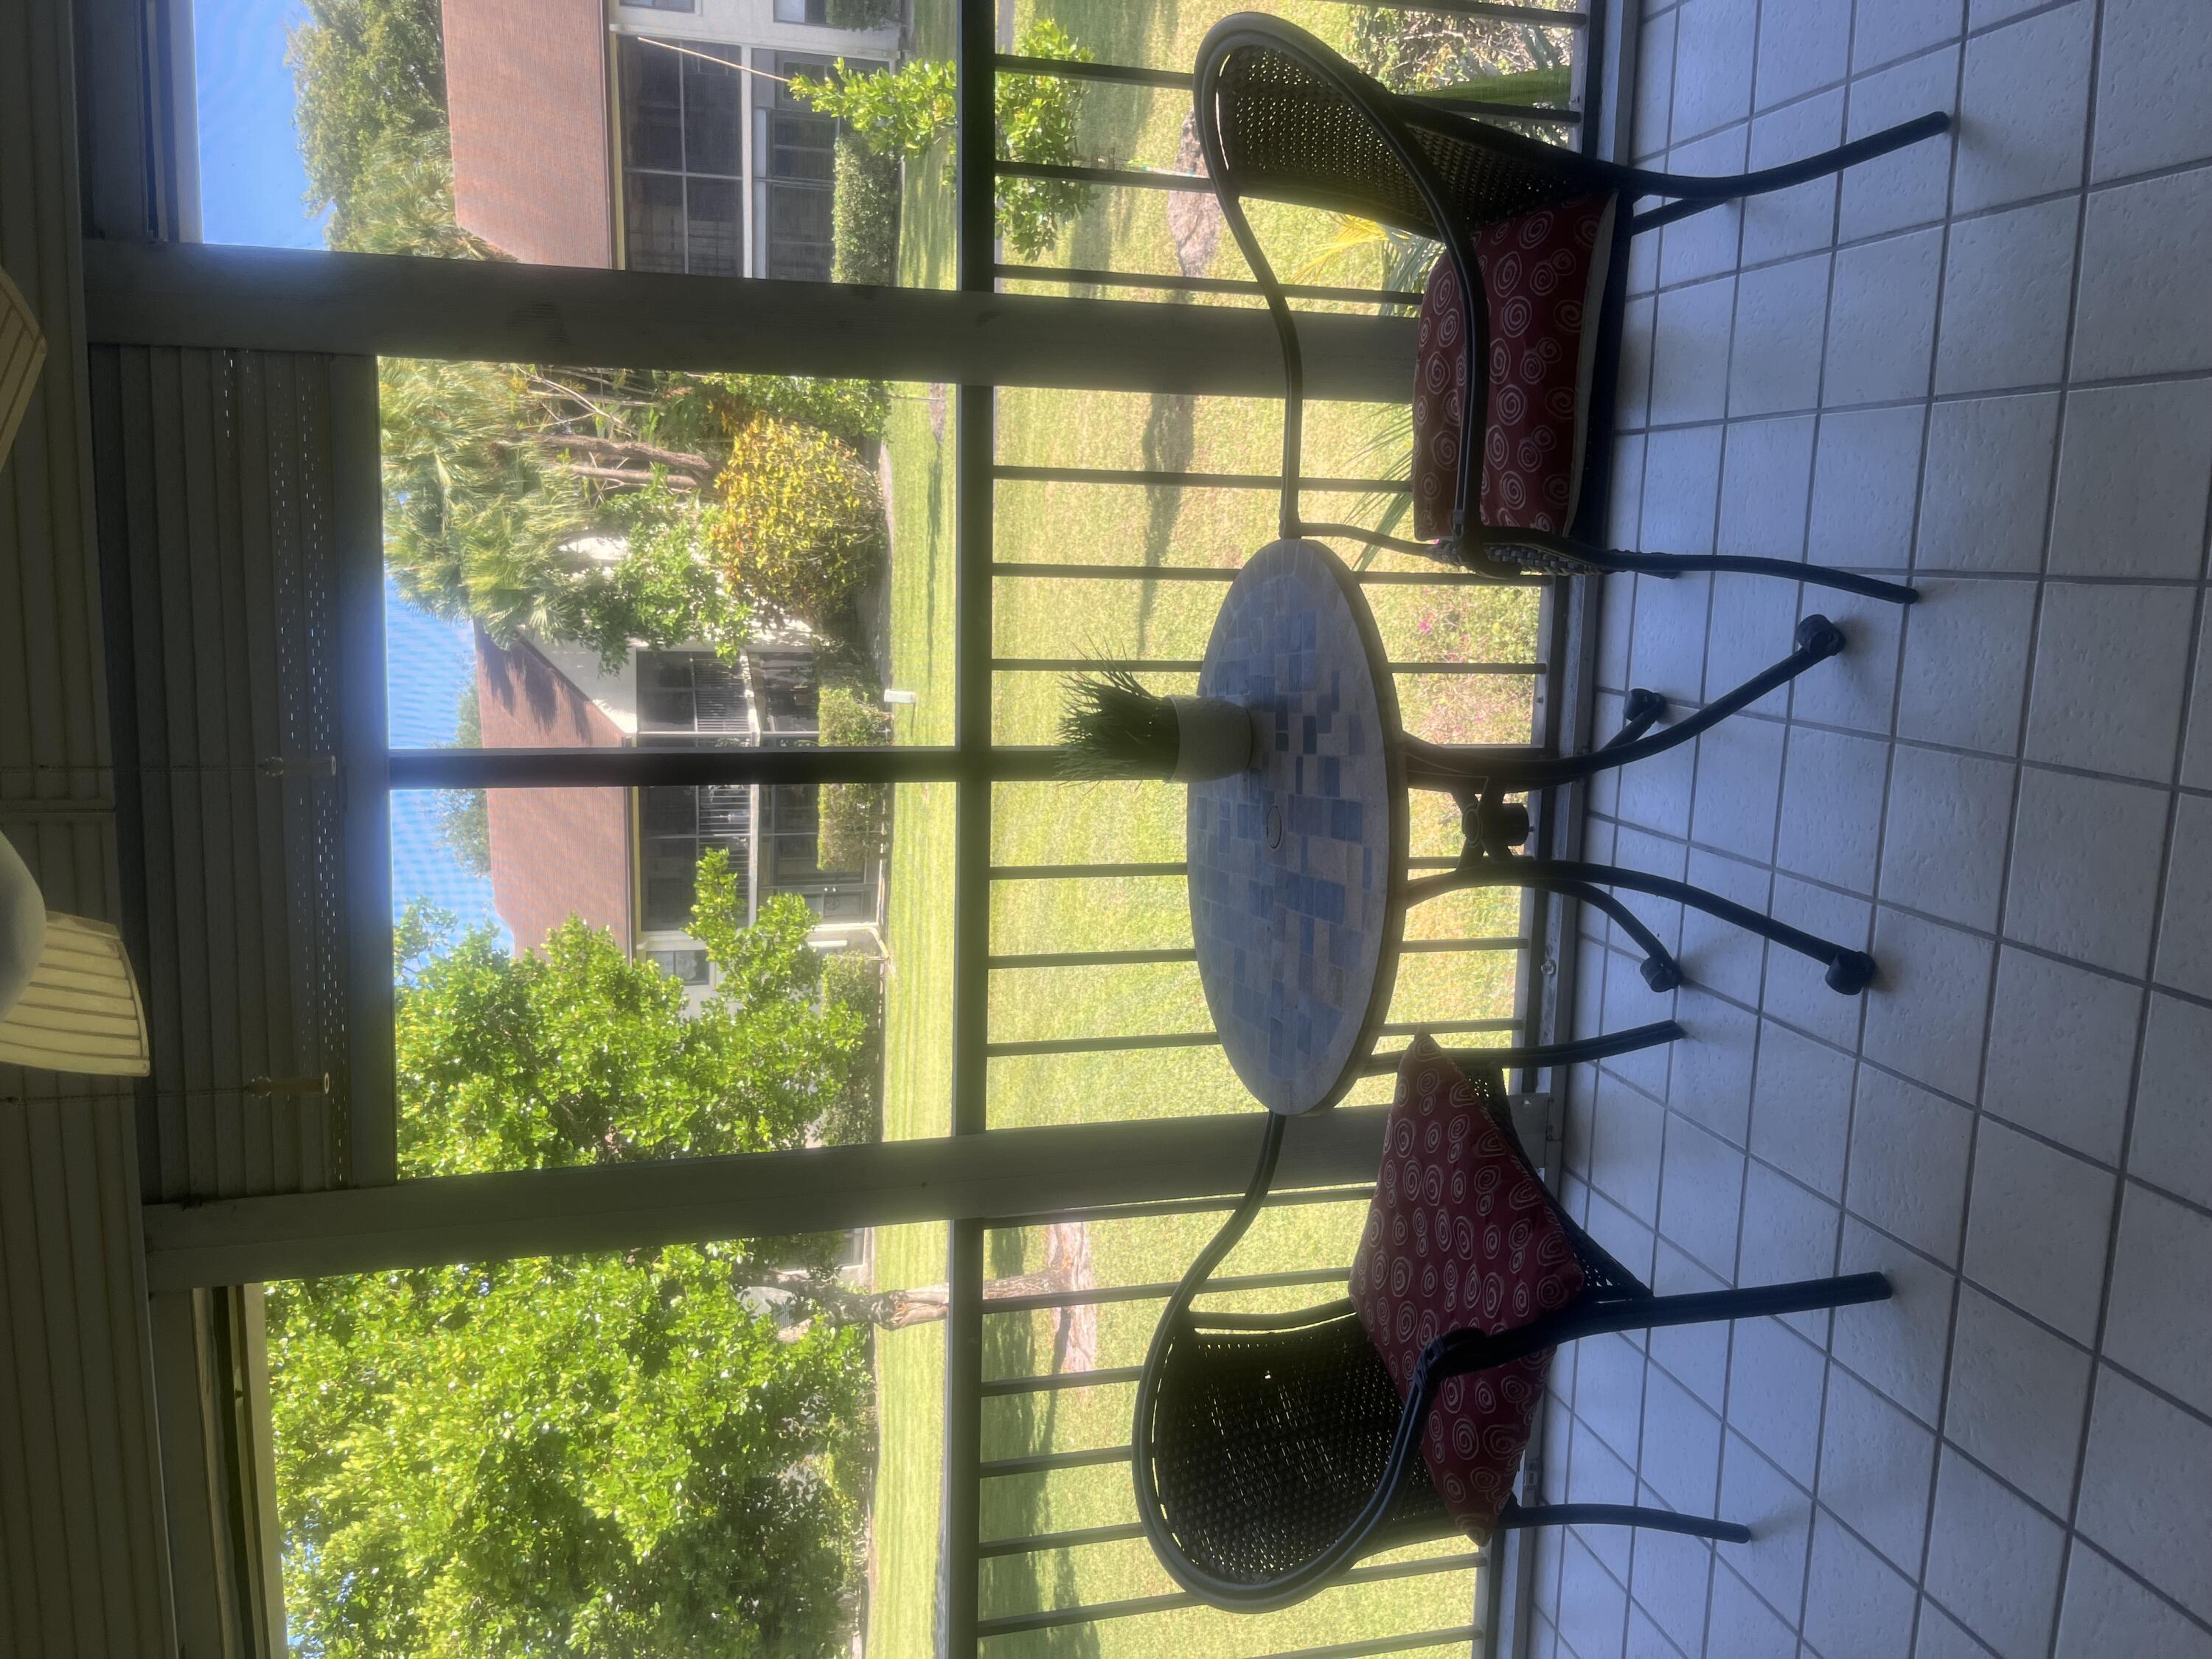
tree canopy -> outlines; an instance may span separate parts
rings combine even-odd
[[[731,1659],[832,1653],[847,1632],[868,1425],[867,1300],[834,1279],[826,1238],[744,1242],[327,1278],[269,1288],[270,1355],[287,1606],[296,1647],[327,1659]],[[688,1009],[684,988],[573,919],[537,953],[511,957],[483,931],[454,936],[450,918],[416,910],[401,929],[397,1015],[402,1171],[410,1176],[619,1162],[798,1146],[844,1082],[865,1036],[862,1015],[822,990],[822,960],[805,945],[811,918],[797,898],[772,898],[750,928],[726,858],[702,860],[693,933],[720,975]]]

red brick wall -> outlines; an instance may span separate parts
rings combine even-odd
[[[605,14],[599,0],[443,0],[444,38],[457,217],[463,227],[525,263],[606,268],[613,265]]]
[[[632,948],[629,817],[626,791],[619,788],[495,789],[488,792],[490,876],[495,908],[513,933],[517,951],[533,949],[571,915],[610,931],[625,953]],[[618,727],[540,653],[525,643],[503,650],[478,630],[477,636],[478,696],[484,748],[619,747],[627,741]]]

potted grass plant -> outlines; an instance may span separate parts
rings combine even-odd
[[[1153,694],[1126,670],[1109,669],[1073,677],[1066,683],[1067,701],[1060,726],[1062,776],[1082,780],[1164,779],[1189,782],[1230,776],[1249,769],[1261,748],[1252,712],[1242,705],[1218,699]]]

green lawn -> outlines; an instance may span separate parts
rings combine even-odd
[[[950,786],[904,787],[897,801],[891,866],[885,1132],[894,1139],[944,1134],[949,1129],[952,808]],[[936,1605],[944,1345],[940,1326],[884,1334],[878,1346],[881,1465],[876,1489],[869,1651],[887,1659],[932,1651]],[[890,422],[894,682],[920,698],[900,715],[901,742],[950,741],[953,684],[952,445],[956,412],[922,387],[902,387]],[[1270,538],[1274,503],[1265,493],[1009,483],[996,494],[994,534],[1003,560],[1235,566]],[[1272,472],[1280,440],[1278,409],[1238,399],[1008,390],[998,398],[998,453],[1007,462]],[[1176,1654],[1214,1659],[1465,1624],[1474,1601],[1473,1574],[1456,1572],[1331,1591],[1281,1613],[1243,1620],[1194,1608],[994,1641],[992,1659],[1018,1653]],[[988,1113],[998,1127],[1253,1109],[1217,1050],[1197,1048],[994,1061]],[[1005,656],[1199,655],[1220,592],[1212,585],[1002,580],[994,599],[995,647]],[[994,808],[994,862],[1178,860],[1182,852],[1181,793],[1164,786],[1003,785]],[[994,1037],[1198,1030],[1208,1023],[1193,968],[1004,971],[994,976],[989,1017]],[[1190,934],[1181,880],[1003,883],[993,896],[993,946],[1001,951],[1188,945]],[[1537,654],[1534,594],[1413,587],[1376,590],[1376,611],[1395,658],[1420,660],[1528,660]],[[1160,1593],[1174,1588],[1140,1542],[988,1562],[982,1610],[990,1614]],[[1130,1390],[1120,1386],[986,1402],[985,1455],[1124,1443]],[[987,1537],[1101,1524],[1132,1517],[1125,1468],[988,1482],[982,1505]],[[1210,17],[1146,0],[1065,0],[1036,7],[1110,62],[1188,64]],[[1407,726],[1447,741],[1525,739],[1533,712],[1533,682],[1517,678],[1401,678]],[[1395,1020],[1492,1018],[1512,1012],[1514,957],[1501,953],[1408,957],[1392,1010]],[[1103,191],[1067,236],[1059,263],[1158,270],[1175,268],[1163,193]],[[1174,1279],[1218,1222],[1206,1215],[1096,1224],[1088,1229],[1093,1279],[1101,1285]],[[1089,93],[1082,143],[1101,158],[1173,166],[1187,95],[1112,88]],[[1232,1260],[1230,1272],[1345,1265],[1358,1224],[1358,1206],[1308,1206],[1264,1216]],[[902,280],[934,287],[951,283],[951,192],[933,165],[908,170],[902,242]],[[1376,476],[1403,468],[1403,456],[1366,453],[1381,410],[1323,404],[1309,412],[1309,471]],[[1050,675],[1000,675],[993,723],[1002,741],[1049,741],[1060,696]],[[1057,1332],[1051,1315],[987,1318],[987,1375],[1052,1370]],[[1520,924],[1517,896],[1466,894],[1416,914],[1414,932],[1435,938],[1512,934]],[[944,1279],[945,1229],[913,1226],[878,1236],[878,1284],[930,1285]],[[1095,1364],[1138,1362],[1159,1305],[1139,1301],[1097,1310]],[[1322,216],[1262,216],[1261,233],[1285,272],[1310,259],[1337,228]],[[1042,1231],[994,1234],[989,1272],[1030,1272],[1045,1266]],[[919,50],[950,55],[951,5],[921,0]],[[1277,9],[1327,36],[1343,28],[1344,7],[1290,0]],[[1433,810],[1418,822],[1416,851],[1456,850],[1450,815]],[[1211,271],[1244,274],[1224,235]],[[1331,280],[1373,281],[1371,263],[1340,264]],[[1252,1300],[1286,1307],[1317,1298],[1310,1289]]]

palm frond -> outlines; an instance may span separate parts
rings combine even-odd
[[[1167,778],[1174,773],[1180,750],[1177,716],[1168,699],[1148,691],[1132,674],[1121,669],[1103,669],[1092,675],[1070,676],[1065,683],[1066,702],[1060,722],[1059,770],[1067,779],[1099,781]]]

